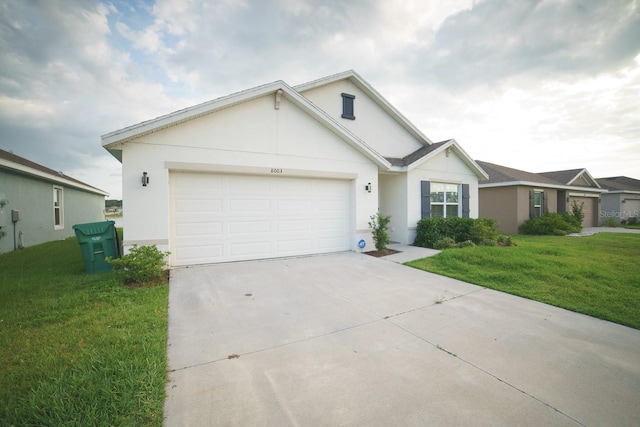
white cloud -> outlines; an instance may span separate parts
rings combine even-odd
[[[589,167],[593,175],[638,175],[640,128],[638,100],[640,96],[640,0],[566,2],[558,0],[527,2],[502,0],[412,1],[357,0],[353,1],[300,0],[248,1],[157,0],[154,5],[143,2],[99,2],[95,0],[50,0],[38,3],[11,1],[0,4],[0,138],[3,147],[119,196],[118,162],[100,147],[100,135],[200,102],[279,79],[295,84],[348,69],[355,69],[434,141],[455,137],[474,158],[531,170]]]

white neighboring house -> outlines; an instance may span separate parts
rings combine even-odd
[[[292,87],[280,80],[185,109],[102,136],[102,146],[122,162],[125,242],[125,251],[133,245],[157,245],[159,249],[171,251],[170,266],[178,266],[291,256],[352,250],[358,251],[360,239],[366,242],[366,251],[374,248],[368,221],[378,211],[391,217],[390,232],[392,241],[407,244],[413,243],[417,221],[424,216],[478,216],[478,180],[487,178],[486,174],[465,152],[455,140],[433,143],[353,70]]]

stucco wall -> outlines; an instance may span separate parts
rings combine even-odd
[[[368,246],[372,244],[367,223],[378,207],[377,190],[367,194],[364,186],[370,182],[378,188],[377,166],[313,118],[283,98],[279,110],[274,109],[274,95],[267,95],[152,134],[125,145],[123,149],[123,187],[125,250],[133,244],[156,244],[162,250],[169,250],[169,170],[195,170],[223,172],[226,165],[236,173],[270,174],[271,169],[282,170],[281,176],[300,176],[321,172],[326,176],[350,174],[354,182],[354,197],[353,250],[357,249],[357,243],[360,238],[366,238]],[[146,188],[140,184],[143,171],[148,172],[150,183]]]
[[[326,112],[342,125],[357,135],[369,145],[384,156],[401,158],[422,147],[421,143],[408,133],[399,123],[394,120],[370,98],[356,86],[348,80],[342,80],[330,84],[302,92],[304,96]],[[355,96],[354,105],[354,112],[355,120],[346,119],[342,118],[342,98],[341,93],[347,93]]]
[[[407,207],[407,175],[402,172],[397,174],[381,174],[379,177],[380,212],[384,215],[391,215],[391,220],[389,226],[389,232],[391,240],[395,242],[409,243],[409,237]]]
[[[54,183],[32,178],[5,170],[0,170],[0,194],[10,202],[4,207],[0,216],[0,231],[5,231],[6,235],[0,238],[0,254],[14,249],[14,228],[11,219],[11,210],[21,210],[21,220],[15,224],[16,238],[22,232],[24,246],[32,246],[52,240],[60,240],[76,235],[71,226],[81,223],[104,221],[104,197],[58,184],[54,185],[63,188],[63,200],[64,228],[54,230],[53,195]]]
[[[485,218],[490,218],[497,221],[499,229],[505,233],[515,234],[518,230],[517,199],[517,187],[492,187],[479,189],[479,216]]]

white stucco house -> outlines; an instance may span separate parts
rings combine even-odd
[[[417,221],[424,216],[478,216],[478,181],[488,176],[453,139],[435,143],[429,139],[354,71],[347,71],[294,87],[280,81],[246,90],[135,125],[102,136],[102,146],[123,163],[124,251],[134,245],[156,244],[160,250],[171,251],[170,266],[178,266],[302,255],[359,249],[360,240],[366,241],[366,250],[374,248],[368,221],[378,211],[391,217],[390,232],[392,241],[409,244],[414,240]]]

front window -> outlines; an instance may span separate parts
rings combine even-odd
[[[455,184],[437,183],[431,182],[431,217],[456,217],[460,216],[459,211],[459,186]]]
[[[63,189],[59,187],[53,187],[53,202],[54,224],[54,229],[58,230],[58,229],[64,229],[63,201]]]

